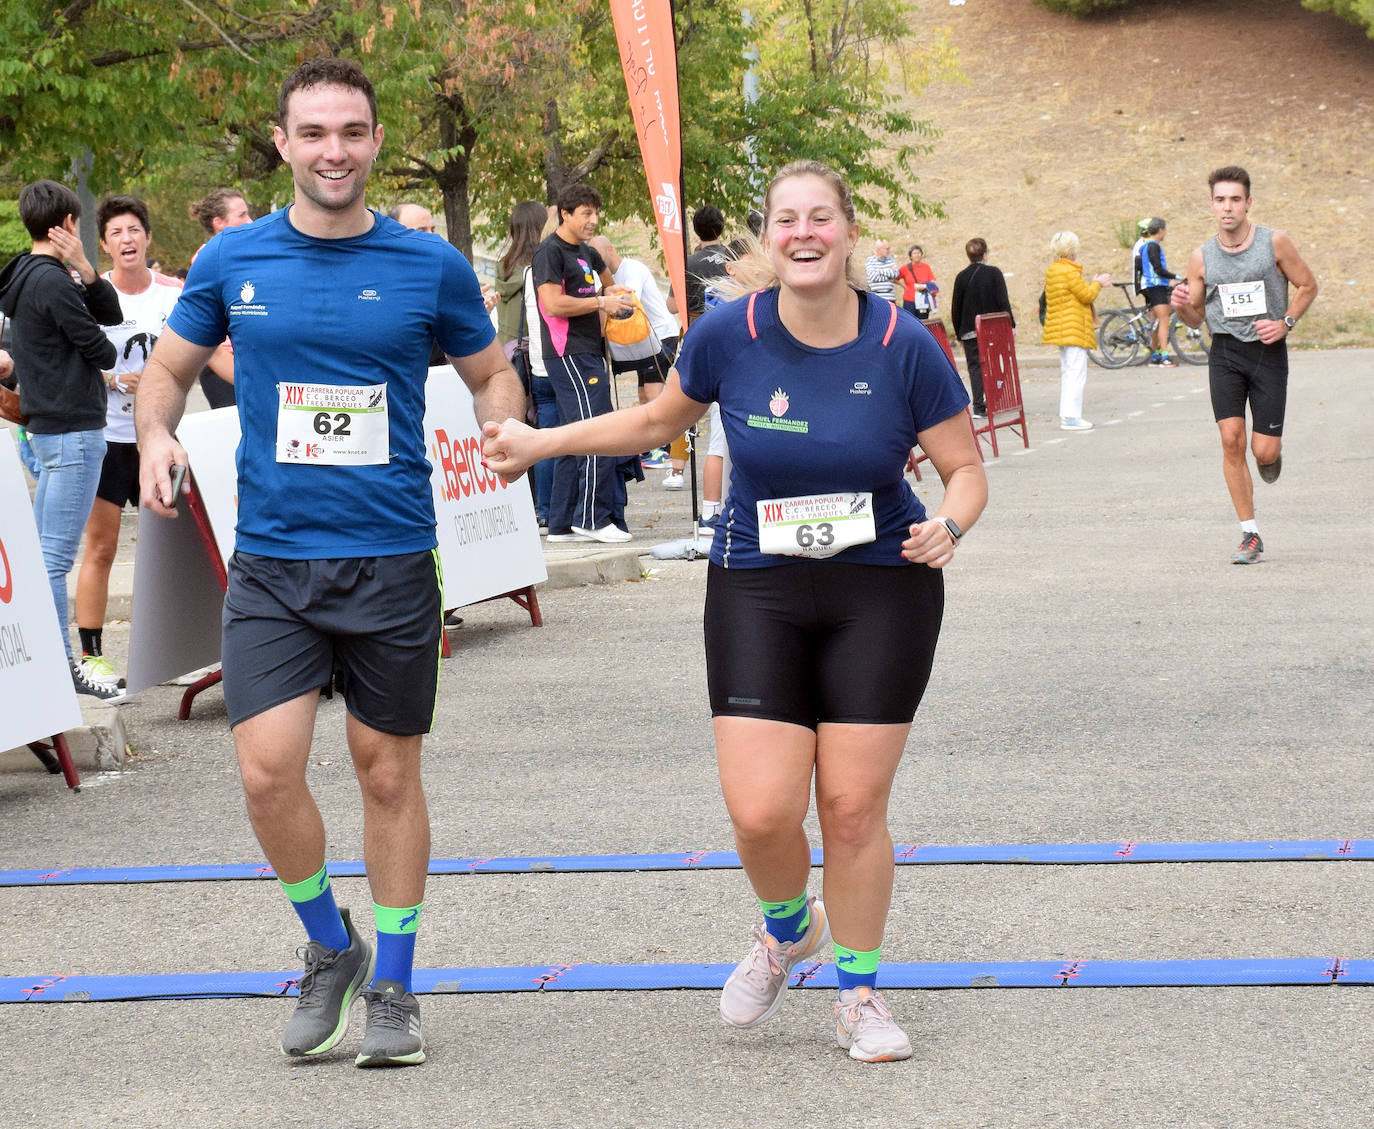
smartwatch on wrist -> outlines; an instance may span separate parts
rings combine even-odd
[[[937,516],[934,520],[943,524],[950,536],[954,544],[957,545],[963,536],[963,532],[957,524],[949,516]]]
[[[1284,315],[1281,320],[1290,331],[1296,324],[1296,319],[1292,316]]]

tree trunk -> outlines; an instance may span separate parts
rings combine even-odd
[[[439,123],[440,143],[446,149],[460,148],[458,152],[448,157],[439,171],[438,183],[442,196],[448,241],[471,260],[472,254],[472,233],[469,191],[470,154],[476,139],[476,131],[469,123],[457,121],[452,103],[443,100],[440,104]]]

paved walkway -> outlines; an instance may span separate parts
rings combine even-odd
[[[1009,443],[988,470],[993,501],[947,571],[948,611],[936,668],[892,799],[893,836],[913,845],[1367,838],[1374,801],[1369,704],[1374,648],[1370,535],[1374,351],[1294,354],[1283,478],[1257,490],[1267,559],[1248,569],[1227,563],[1239,537],[1225,492],[1202,369],[1090,371],[1085,410],[1098,429],[1070,436],[1052,427],[1058,374],[1046,364],[1025,365],[1032,448]],[[788,1122],[946,1129],[1338,1127],[1367,1124],[1374,1042],[1367,989],[1335,987],[894,991],[890,1000],[918,1047],[909,1063],[862,1068],[830,1045],[829,993],[799,990],[767,1028],[739,1033],[720,1024],[710,991],[426,995],[431,1062],[406,1072],[358,1072],[349,1053],[293,1065],[274,1050],[289,1005],[282,1000],[0,1005],[10,1062],[0,1093],[15,1125],[221,1125],[727,1126]],[[425,758],[436,857],[730,850],[732,843],[715,778],[699,636],[704,563],[640,558],[647,579],[545,591],[541,630],[508,602],[470,607],[444,670],[439,715]],[[1370,957],[1368,863],[900,867],[885,951],[893,961]],[[614,874],[459,875],[432,878],[417,959],[424,967],[723,962],[742,956],[754,914],[741,873],[717,870]],[[260,858],[246,821],[222,705],[212,691],[185,724],[173,720],[178,691],[161,687],[124,706],[137,752],[123,773],[91,774],[79,796],[37,771],[0,773],[1,868],[252,861]],[[0,975],[286,970],[298,940],[292,917],[271,881],[0,890]],[[342,742],[342,703],[323,702],[309,769],[337,860],[361,855],[357,790]],[[631,515],[637,549],[674,534],[686,502],[652,484],[636,492]],[[340,900],[366,912],[363,880],[340,879]],[[940,488],[929,474],[917,490],[933,504]]]

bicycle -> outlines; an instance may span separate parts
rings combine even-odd
[[[1145,363],[1152,348],[1154,323],[1148,307],[1135,305],[1132,284],[1119,282],[1113,284],[1122,290],[1128,304],[1127,308],[1116,308],[1106,311],[1097,330],[1097,349],[1090,354],[1102,368],[1116,368]],[[1198,365],[1207,363],[1212,337],[1205,321],[1197,329],[1189,328],[1174,311],[1170,320],[1169,339],[1174,355],[1184,363]],[[1142,343],[1145,347],[1145,357],[1137,361]]]

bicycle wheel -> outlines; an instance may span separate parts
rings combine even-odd
[[[1098,363],[1107,368],[1117,368],[1126,366],[1134,360],[1139,350],[1141,333],[1137,318],[1128,310],[1111,310],[1103,318],[1097,334],[1098,352],[1102,355]]]
[[[1188,364],[1199,365],[1207,364],[1211,343],[1211,334],[1205,318],[1198,329],[1191,329],[1179,318],[1175,316],[1172,320],[1170,330],[1170,339],[1173,351],[1180,360]]]

